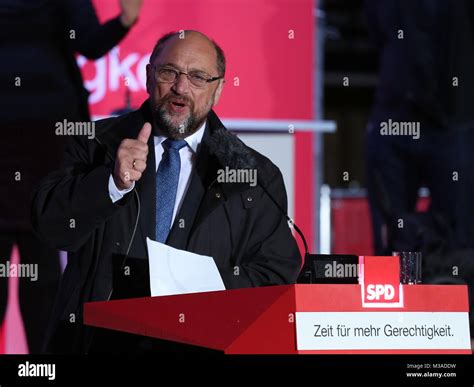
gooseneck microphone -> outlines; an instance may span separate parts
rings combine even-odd
[[[223,165],[233,169],[257,169],[257,183],[286,219],[290,226],[294,228],[299,235],[304,245],[305,251],[305,258],[309,253],[308,246],[303,233],[290,217],[285,209],[284,210],[267,188],[268,176],[258,168],[257,162],[250,148],[245,145],[237,136],[226,129],[222,126],[218,126],[210,136],[206,139],[210,154],[213,154]]]

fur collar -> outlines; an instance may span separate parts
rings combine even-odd
[[[237,136],[226,129],[213,110],[211,110],[208,115],[208,126],[210,130],[210,135],[203,140],[206,141],[209,148],[209,152],[215,156],[223,166],[227,166],[234,169],[249,169],[256,168],[257,162],[251,149],[242,142]]]

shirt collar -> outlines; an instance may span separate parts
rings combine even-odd
[[[202,139],[207,121],[205,121],[198,130],[194,133],[190,135],[183,139],[187,142],[187,145],[191,148],[194,153],[196,153],[198,146],[200,143]],[[155,146],[159,145],[160,144],[167,139],[167,137],[162,135],[156,135],[158,136],[154,136],[154,142]]]

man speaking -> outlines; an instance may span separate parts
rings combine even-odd
[[[33,199],[32,222],[37,233],[56,248],[68,251],[68,262],[56,302],[45,348],[47,352],[87,352],[94,337],[82,324],[82,308],[84,302],[150,295],[148,272],[147,237],[179,249],[213,257],[226,289],[295,283],[301,264],[301,257],[284,214],[287,207],[286,193],[281,173],[271,161],[247,146],[226,130],[212,109],[219,99],[224,86],[225,64],[224,53],[216,43],[197,31],[183,31],[165,35],[157,42],[146,69],[148,100],[136,111],[122,116],[97,121],[95,139],[75,136],[66,152],[63,169],[49,174],[40,184]],[[257,184],[218,180],[219,171],[226,170],[256,170]],[[122,274],[123,267],[129,268],[128,277]]]

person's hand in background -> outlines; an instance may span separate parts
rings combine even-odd
[[[120,0],[121,13],[120,20],[123,26],[128,28],[132,26],[136,21],[139,15],[142,6],[143,0]]]

